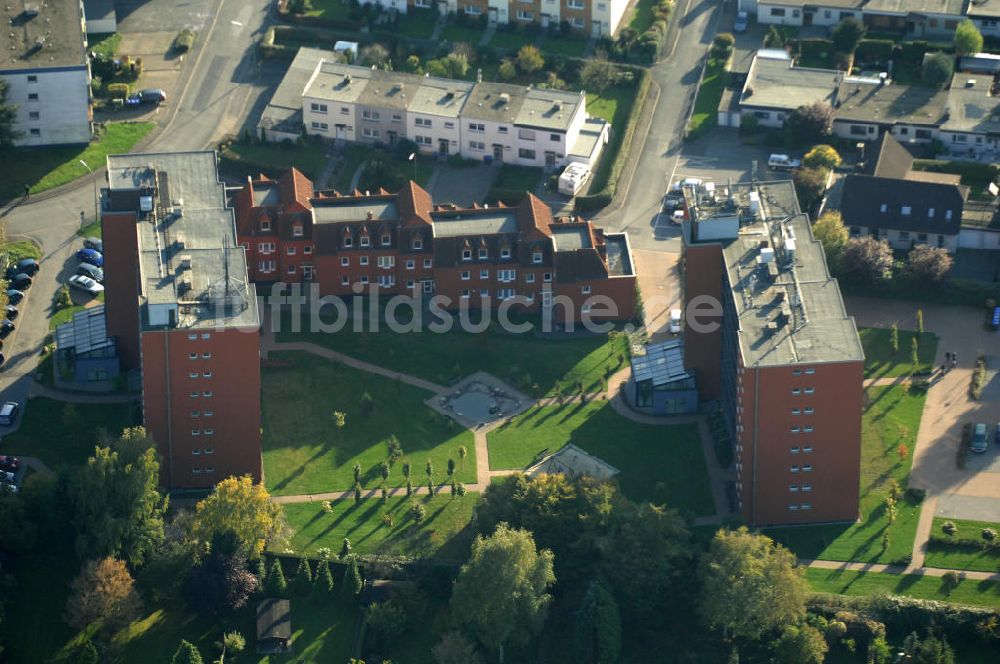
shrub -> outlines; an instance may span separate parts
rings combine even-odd
[[[984,528],[981,532],[981,536],[984,541],[988,543],[994,542],[997,536],[996,530],[992,528]]]
[[[887,63],[891,58],[895,44],[892,40],[878,39],[864,39],[859,44],[855,54],[856,60],[865,63]]]
[[[980,356],[973,371],[971,380],[970,393],[971,398],[975,400],[979,400],[986,383],[986,366],[984,357]]]
[[[942,530],[946,535],[953,536],[959,531],[957,527],[952,521],[946,521],[942,526]]]
[[[839,22],[831,31],[831,40],[838,51],[844,53],[853,53],[864,36],[866,31],[865,27],[858,19],[851,17],[847,17]]]
[[[195,33],[191,30],[185,28],[177,34],[173,41],[172,48],[175,53],[186,53],[192,48],[195,40]]]
[[[719,33],[713,41],[710,53],[715,59],[727,60],[733,50],[735,42],[735,37],[729,33]]]
[[[948,83],[951,79],[954,71],[954,58],[944,53],[938,52],[925,59],[922,69],[922,78],[927,82],[937,87],[941,87]]]
[[[129,85],[125,83],[114,83],[106,85],[107,96],[113,99],[120,99],[124,100],[129,95]]]
[[[946,593],[951,591],[959,585],[961,579],[958,573],[954,571],[947,571],[942,577],[942,584],[944,587]]]

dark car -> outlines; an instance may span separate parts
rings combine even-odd
[[[15,305],[22,301],[24,297],[24,293],[18,290],[12,289],[8,289],[6,292],[7,298],[10,303]]]
[[[164,90],[160,89],[142,89],[135,95],[143,103],[154,103],[158,104],[166,101],[167,96]]]
[[[16,307],[10,305],[6,305],[5,310],[5,317],[10,320],[16,319],[19,313]]]
[[[83,242],[85,248],[90,248],[103,253],[103,243],[102,239],[95,237],[86,237]]]
[[[15,329],[15,324],[9,320],[5,319],[0,322],[0,337],[4,337],[12,333]]]
[[[18,273],[8,278],[9,285],[13,287],[14,290],[23,291],[31,287],[32,283],[32,280],[30,276],[24,273]]]
[[[990,328],[994,331],[1000,330],[1000,306],[994,307],[994,309],[990,318]]]
[[[32,276],[37,273],[40,267],[37,260],[30,258],[26,258],[17,262],[14,266],[16,268],[15,272],[20,273],[24,273]]]
[[[104,280],[104,274],[102,269],[88,263],[80,263],[77,268],[76,274],[86,276],[102,284]]]
[[[2,366],[5,362],[5,357],[3,353],[1,351],[0,354],[0,366]],[[0,421],[0,424],[2,424],[2,421]]]
[[[20,406],[18,402],[5,402],[0,407],[0,425],[5,425],[10,426],[15,422]],[[0,358],[2,358],[3,354],[0,354]],[[2,363],[2,359],[0,359],[0,363]]]
[[[104,260],[102,254],[94,249],[86,248],[79,250],[76,255],[77,259],[84,263],[88,263],[97,267],[103,267]]]
[[[16,473],[20,467],[20,459],[16,457],[7,455],[0,455],[0,470],[8,472]]]

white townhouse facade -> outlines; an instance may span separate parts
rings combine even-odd
[[[457,154],[472,160],[536,167],[559,167],[573,160],[593,166],[607,141],[609,125],[604,121],[586,116],[586,94],[489,82],[472,82],[386,71],[322,60],[305,86],[302,96],[303,123],[306,134],[335,140],[393,146],[401,138],[415,142],[421,153],[448,156]]]
[[[0,78],[8,84],[8,102],[17,108],[15,126],[21,135],[15,144],[22,146],[66,145],[88,143],[92,136],[92,116],[90,102],[90,70],[86,52],[83,6],[81,0],[49,0],[44,3],[34,3],[23,0],[10,0],[7,5],[8,25],[0,33]]]
[[[513,23],[536,23],[545,28],[558,25],[564,21],[576,32],[595,37],[610,36],[616,33],[629,4],[628,0],[441,0],[438,5],[442,12],[461,13],[472,16],[487,16],[490,23],[503,25]]]
[[[980,17],[975,14],[981,6],[991,3],[1000,6],[1000,0],[985,0],[978,5],[972,0],[821,0],[814,2],[803,0],[738,0],[739,9],[756,15],[759,23],[789,26],[834,26],[845,18],[852,17],[862,21],[872,32],[903,32],[916,37],[941,38],[950,36],[959,22],[967,17],[978,23],[983,19],[989,20],[989,14],[996,11],[996,7],[981,10],[987,15]]]

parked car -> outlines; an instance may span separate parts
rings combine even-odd
[[[31,287],[32,283],[32,278],[28,275],[24,273],[18,273],[8,278],[8,284],[14,288],[14,290],[24,291]]]
[[[669,328],[669,332],[672,334],[680,334],[682,329],[681,320],[681,316],[682,314],[681,309],[670,309]]]
[[[93,237],[86,237],[83,242],[85,248],[93,249],[99,252],[103,253],[103,242],[101,238]]]
[[[16,473],[20,467],[20,459],[16,457],[8,455],[0,455],[0,470]]]
[[[15,327],[14,323],[7,319],[3,319],[0,323],[0,337],[5,337],[14,331]]]
[[[139,100],[140,103],[153,103],[158,104],[166,101],[167,96],[164,90],[156,88],[158,89],[144,89],[132,95],[131,98],[135,98]]]
[[[770,154],[768,162],[768,167],[772,170],[779,170],[788,171],[801,167],[801,161],[793,158],[786,154]]]
[[[5,402],[0,408],[0,425],[12,425],[15,421],[20,408],[19,402]]]
[[[977,423],[974,425],[972,439],[970,446],[971,451],[975,453],[982,453],[986,451],[987,447],[987,431],[985,423]]]
[[[4,482],[14,484],[16,477],[13,472],[5,471],[0,470],[0,482]]]
[[[8,320],[12,320],[16,319],[19,313],[17,308],[12,305],[6,305],[5,310],[5,316]]]
[[[91,264],[97,267],[103,267],[104,262],[102,253],[90,248],[83,248],[78,251],[76,255],[77,259],[83,262]]]
[[[690,177],[677,181],[672,187],[672,191],[680,192],[684,186],[697,187],[703,184],[702,178]]]
[[[84,275],[78,274],[70,277],[68,281],[69,286],[89,293],[95,295],[105,290],[104,287],[93,279]]]
[[[37,273],[40,268],[38,261],[32,258],[26,258],[19,261],[11,267],[17,268],[13,272],[28,274],[30,277]]]
[[[748,12],[744,11],[740,11],[737,15],[734,25],[733,30],[736,33],[741,33],[747,30],[749,21],[748,16]]]
[[[669,192],[663,199],[661,212],[665,214],[670,214],[677,208],[683,204],[683,197],[677,192]]]
[[[990,328],[994,331],[1000,330],[1000,306],[996,306],[993,310],[990,320]]]
[[[5,362],[5,356],[1,351],[0,353],[0,366],[2,366]],[[2,419],[0,419],[0,424],[3,424]]]
[[[80,263],[77,267],[76,274],[86,276],[100,283],[103,283],[104,275],[102,268],[97,267],[88,263]]]
[[[18,290],[14,289],[8,289],[6,292],[8,302],[15,305],[22,301],[24,297],[24,293]]]

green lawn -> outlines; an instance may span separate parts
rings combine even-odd
[[[435,483],[445,483],[448,458],[459,461],[458,448],[464,445],[469,452],[463,466],[455,475],[460,482],[473,483],[476,478],[476,462],[472,434],[444,416],[433,411],[423,403],[432,394],[399,382],[359,371],[303,353],[272,353],[272,357],[290,365],[262,369],[262,400],[263,454],[266,486],[274,495],[292,495],[350,489],[354,485],[353,468],[356,461],[362,465],[362,485],[368,489],[380,486],[379,466],[387,455],[387,441],[391,435],[396,435],[412,468],[412,480],[415,485],[426,485],[425,461],[432,460]],[[396,462],[386,485],[393,487],[405,486],[401,462]],[[369,416],[361,413],[360,398],[365,391],[374,399],[374,410]],[[331,422],[334,410],[346,413],[346,426],[338,431]]]
[[[366,146],[354,144],[347,147],[343,154],[343,158],[337,166],[335,172],[332,184],[332,188],[342,193],[346,193],[350,191],[350,186],[355,172],[372,154],[374,150]]]
[[[458,25],[450,21],[442,31],[441,40],[454,43],[459,42],[469,43],[473,46],[477,46],[483,34],[483,30],[476,28],[472,28]]]
[[[128,153],[155,125],[149,122],[132,123],[109,123],[99,138],[88,145],[82,146],[50,148],[24,148],[7,150],[0,162],[0,200],[7,200],[22,196],[24,184],[29,184],[31,193],[38,193],[67,183],[88,174],[87,168],[81,164],[81,159],[92,169],[97,170],[104,167],[108,154]]]
[[[77,230],[77,235],[84,238],[91,237],[102,238],[102,228],[100,220],[96,220]]]
[[[919,362],[916,373],[933,371],[938,342],[937,334],[929,332],[920,334],[915,331],[898,330],[898,352],[893,353],[891,347],[891,329],[883,328],[858,328],[865,356],[865,378],[892,378],[911,375],[914,371],[912,360],[912,339],[917,338]]]
[[[869,402],[863,416],[863,422],[860,500],[861,522],[850,524],[768,529],[767,534],[787,546],[801,558],[864,562],[890,563],[901,560],[911,553],[920,509],[920,504],[902,499],[898,506],[898,516],[890,531],[890,543],[887,549],[882,550],[882,536],[887,526],[885,503],[890,479],[895,478],[902,488],[906,488],[925,398],[923,393],[908,393],[903,385],[868,389]],[[902,459],[898,452],[899,443],[906,443],[908,454]]]
[[[417,9],[410,7],[406,14],[399,15],[397,22],[393,29],[394,32],[403,37],[421,39],[427,39],[431,37],[438,15],[437,11],[432,9]]]
[[[655,12],[658,5],[658,0],[638,0],[633,8],[632,13],[628,20],[628,27],[641,34],[647,30],[653,23],[656,19]]]
[[[489,46],[515,52],[519,50],[522,46],[533,43],[534,36],[514,31],[510,31],[498,30],[489,43]],[[543,54],[548,50],[544,48],[542,50]]]
[[[687,130],[689,138],[695,138],[712,129],[717,123],[718,109],[725,86],[726,78],[726,73],[724,69],[724,61],[709,57],[694,106],[693,112]]]
[[[1000,608],[1000,582],[990,581],[962,580],[956,588],[949,593],[945,592],[941,578],[918,575],[897,575],[882,573],[816,569],[806,569],[806,579],[815,592],[831,593],[856,596],[866,596],[886,593],[962,604]]]
[[[341,19],[345,20],[349,18],[350,4],[344,0],[311,0],[309,9],[306,14],[312,16],[318,16],[326,18]]]
[[[618,85],[604,91],[601,95],[587,93],[587,111],[590,115],[601,118],[611,123],[615,129],[612,133],[608,144],[603,151],[592,179],[589,192],[601,192],[608,184],[612,169],[619,151],[628,147],[621,144],[627,131],[632,107],[638,103],[642,103],[642,99],[637,99],[638,83],[631,85]]]
[[[9,262],[17,262],[26,258],[33,258],[37,260],[41,258],[41,252],[39,248],[35,243],[28,241],[19,241],[15,242],[10,242],[5,246],[7,257]]]
[[[250,174],[262,172],[274,176],[278,176],[289,168],[294,166],[310,179],[316,180],[325,166],[327,158],[323,146],[311,143],[286,145],[271,143],[252,143],[232,142],[220,153],[224,165],[228,162]]]
[[[714,514],[714,508],[697,425],[654,426],[636,423],[617,414],[607,401],[599,400],[587,404],[569,403],[559,406],[536,407],[515,418],[488,435],[491,469],[523,469],[543,453],[553,453],[570,442],[621,470],[617,478],[624,493],[634,500],[657,500],[696,516]]]
[[[522,191],[533,191],[538,185],[543,173],[541,168],[535,168],[507,165],[503,165],[500,169],[498,176],[493,184],[493,188],[500,189]]]
[[[952,537],[964,540],[972,540],[971,545],[946,545],[933,540],[929,544],[924,565],[928,567],[994,572],[1000,571],[1000,548],[985,549],[978,545],[982,544],[981,533],[984,528],[990,528],[1000,533],[1000,524],[996,523],[934,517],[931,534],[935,538],[947,538],[940,527],[949,520],[958,528],[958,532]]]
[[[353,499],[332,502],[331,512],[326,512],[320,502],[288,504],[284,506],[286,519],[295,532],[290,542],[291,548],[299,554],[314,555],[317,549],[326,547],[335,552],[339,550],[345,537],[350,539],[354,552],[361,554],[395,554],[416,557],[434,557],[440,560],[462,562],[467,558],[473,532],[468,527],[479,494],[468,493],[464,498],[452,498],[447,491],[445,495],[413,497],[427,507],[427,518],[419,525],[414,523],[409,513],[410,500],[404,496],[390,497],[384,506],[380,498],[370,498],[357,505]],[[381,521],[385,513],[393,514],[394,524],[390,529]]]
[[[393,370],[414,375],[444,385],[451,384],[479,370],[491,373],[539,396],[553,392],[557,386],[564,391],[577,391],[580,385],[586,393],[603,390],[603,377],[625,366],[628,359],[627,339],[623,336],[590,336],[571,339],[538,339],[530,333],[512,334],[490,331],[476,333],[457,331],[438,333],[427,330],[416,332],[394,332],[381,325],[378,331],[355,332],[351,320],[338,331],[309,333],[310,317],[304,313],[301,323],[302,332],[292,332],[290,315],[282,315],[282,331],[277,333],[278,342],[309,341]],[[332,312],[323,312],[322,321],[333,322]]]
[[[118,33],[102,33],[98,34],[87,34],[88,46],[88,50],[97,54],[112,57],[118,53],[122,39],[122,36]]]
[[[588,42],[584,39],[565,37],[546,36],[541,47],[542,54],[557,54],[569,57],[583,57]]]
[[[35,397],[28,402],[19,429],[15,432],[4,436],[0,444],[0,453],[38,457],[53,469],[60,466],[82,464],[93,452],[102,428],[115,437],[125,427],[138,425],[138,409],[135,403],[117,404],[68,404],[43,397]]]

